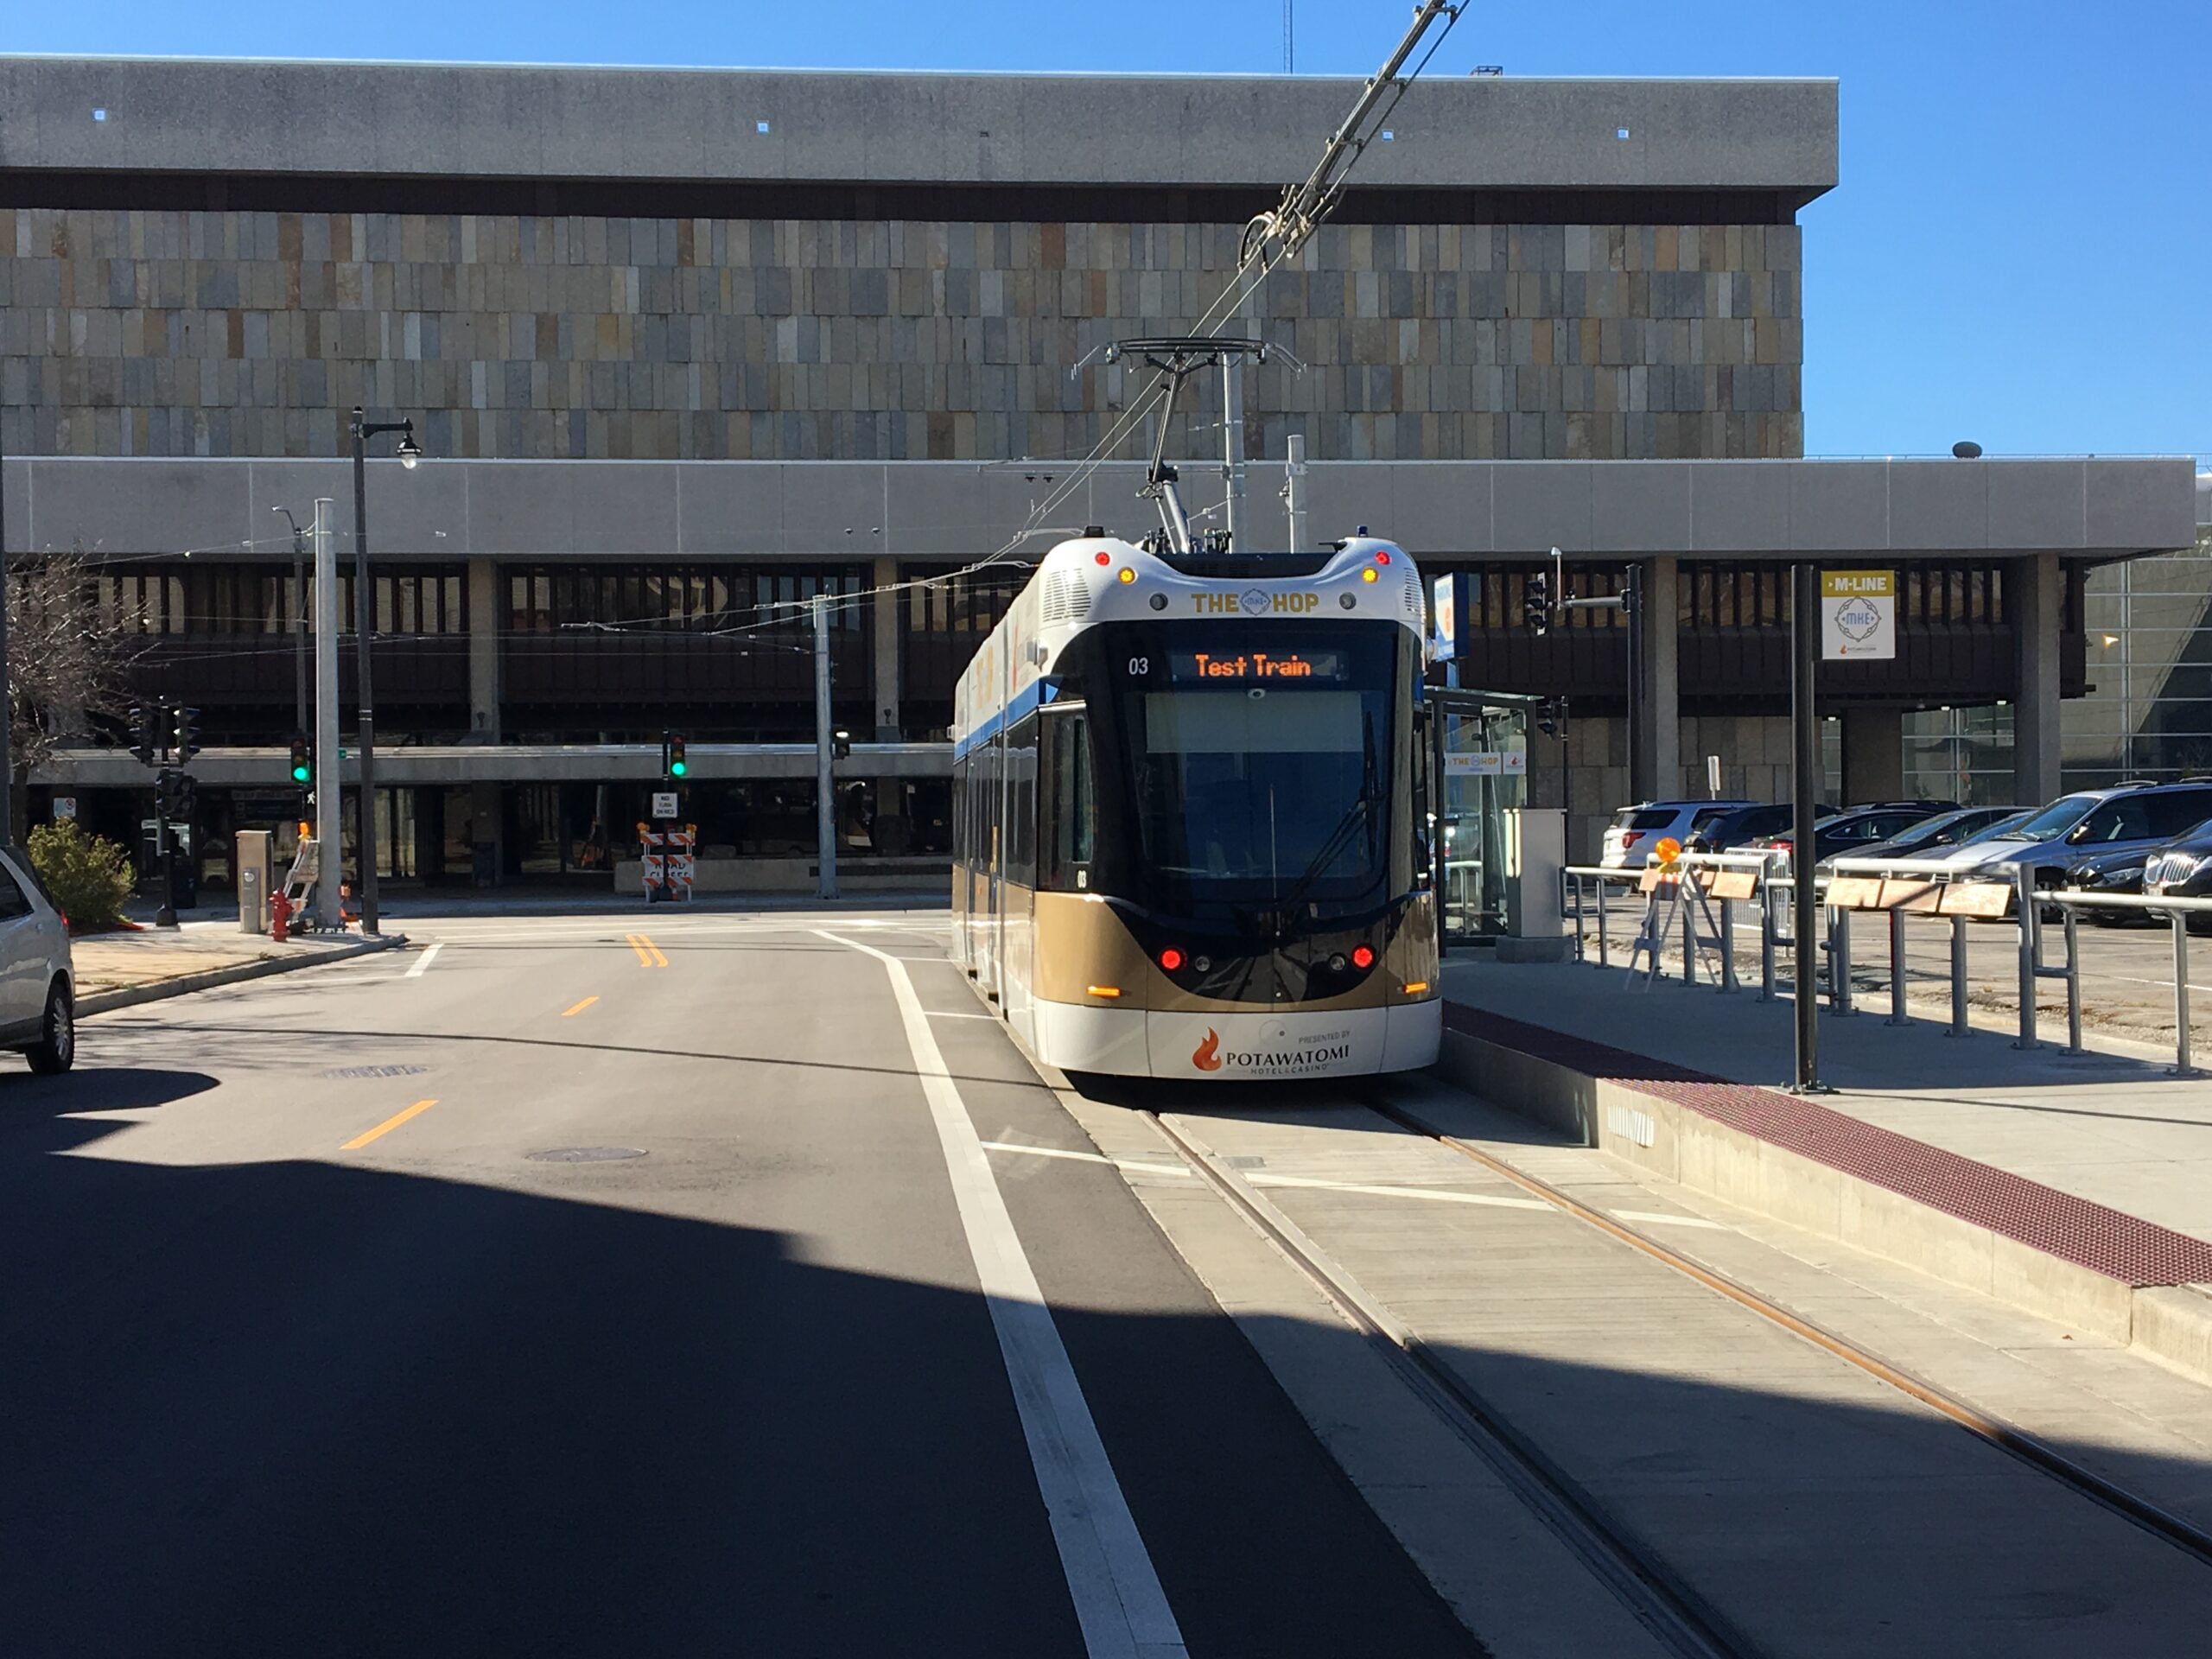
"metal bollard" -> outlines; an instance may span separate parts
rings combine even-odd
[[[1738,976],[1733,956],[1733,900],[1725,899],[1720,901],[1719,918],[1721,957],[1722,963],[1720,988],[1723,994],[1732,993],[1739,988]]]
[[[1964,916],[1954,915],[1951,918],[1950,970],[1951,982],[1951,1020],[1946,1035],[1954,1038],[1964,1038],[1972,1034],[1968,1017],[1967,985],[1967,938]]]
[[[2075,906],[2069,905],[2062,906],[2067,957],[2064,974],[2067,995],[2069,1040],[2064,1052],[2077,1056],[2083,1053],[2078,946],[2078,918]]]
[[[1585,878],[1578,872],[1572,872],[1567,876],[1573,883],[1573,897],[1572,903],[1575,932],[1574,956],[1578,963],[1586,961],[1584,899]]]
[[[1681,917],[1682,947],[1684,951],[1683,977],[1686,987],[1694,986],[1698,981],[1697,942],[1694,918],[1694,908],[1688,895],[1694,881],[1694,874],[1684,870],[1676,876],[1676,890]]]
[[[2012,1046],[2022,1051],[2039,1048],[2036,999],[2039,955],[2040,905],[2034,890],[2032,868],[2024,863],[2015,866],[2015,903],[2018,930],[2018,1034]]]
[[[1598,961],[1601,969],[1609,966],[1607,897],[1610,883],[1607,878],[1601,875],[1595,880],[1594,886],[1597,899],[1598,920]]]
[[[1761,925],[1761,986],[1758,999],[1764,1003],[1776,1000],[1777,943],[1775,890],[1769,878],[1770,868],[1760,876],[1759,888]]]
[[[1851,912],[1834,906],[1827,906],[1830,945],[1828,959],[1831,1012],[1841,1016],[1854,1014],[1850,955],[1851,939]]]
[[[1891,954],[1891,1013],[1886,1024],[1899,1027],[1908,1024],[1904,912],[1893,907],[1888,913]]]
[[[2172,931],[2177,1032],[2177,1061],[2171,1073],[2178,1077],[2198,1075],[2192,1063],[2192,1053],[2189,995],[2187,912],[2177,910],[2170,912]]]

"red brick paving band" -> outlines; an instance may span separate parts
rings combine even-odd
[[[1455,1002],[1446,1003],[1447,1029],[1662,1098],[1766,1142],[2037,1249],[2137,1287],[2212,1281],[2212,1244],[1895,1133],[1780,1090],[1741,1084]]]

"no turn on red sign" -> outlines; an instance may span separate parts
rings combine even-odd
[[[1895,613],[1897,582],[1894,570],[1823,571],[1821,577],[1821,594],[1822,657],[1828,659],[1878,660],[1895,658],[1896,652]]]

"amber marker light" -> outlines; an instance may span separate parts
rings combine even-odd
[[[1370,566],[1363,569],[1361,573],[1363,582],[1372,583],[1378,580],[1378,572],[1374,567]]]
[[[1088,994],[1097,997],[1112,999],[1120,997],[1122,993],[1119,987],[1096,985],[1087,986]]]
[[[1403,994],[1410,995],[1424,993],[1429,988],[1429,982],[1408,982],[1402,988]]]
[[[1134,583],[1136,579],[1136,573],[1132,567],[1123,567],[1118,573],[1118,581],[1124,584]]]

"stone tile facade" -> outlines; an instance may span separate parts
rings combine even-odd
[[[768,220],[262,212],[0,209],[0,391],[14,447],[49,454],[296,456],[340,454],[352,405],[411,412],[433,454],[453,456],[949,460],[1084,454],[1125,416],[1141,371],[1101,365],[1091,354],[1117,336],[1186,331],[1217,306],[1230,283],[1239,227],[1202,224]],[[1305,365],[1273,359],[1247,380],[1250,454],[1277,458],[1297,430],[1314,460],[1794,456],[1802,453],[1800,233],[1796,225],[1468,225],[1332,226],[1251,296],[1243,320]],[[1218,387],[1194,395],[1180,451],[1214,453]]]

